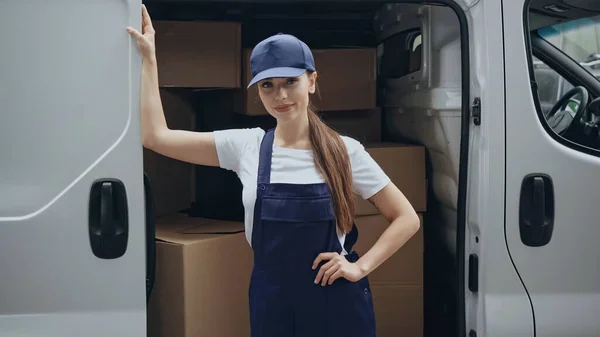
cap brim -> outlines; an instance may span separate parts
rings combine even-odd
[[[306,70],[306,69],[287,67],[281,67],[277,68],[271,68],[259,73],[252,79],[248,85],[248,88],[257,82],[268,78],[291,77],[297,77],[303,74]]]

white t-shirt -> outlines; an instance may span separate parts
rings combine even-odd
[[[217,153],[221,168],[233,171],[237,174],[243,186],[242,199],[245,212],[245,231],[247,240],[251,244],[256,194],[260,147],[265,131],[260,128],[245,128],[214,131]],[[294,149],[280,147],[273,145],[270,183],[284,183],[301,184],[324,183],[323,177],[317,169],[314,163],[312,150]],[[353,180],[353,190],[366,200],[374,195],[390,182],[389,178],[372,158],[359,141],[346,136],[342,136],[348,151],[351,164]],[[346,236],[338,231],[338,237],[343,248]]]

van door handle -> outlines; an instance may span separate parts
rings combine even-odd
[[[124,184],[120,181],[115,179],[101,179],[94,182],[90,191],[89,210],[89,238],[93,253],[99,258],[106,259],[113,259],[121,257],[126,252],[128,241],[128,213],[127,198]]]
[[[526,246],[537,247],[543,246],[549,243],[553,233],[554,217],[554,190],[552,180],[547,174],[531,174],[526,176],[523,180],[521,188],[519,210],[519,223],[521,240]]]

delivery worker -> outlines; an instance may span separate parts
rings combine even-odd
[[[255,258],[249,292],[251,337],[368,337],[375,336],[375,321],[371,294],[367,275],[399,249],[419,229],[419,219],[411,205],[359,142],[334,132],[321,121],[311,107],[309,98],[316,90],[317,74],[312,53],[308,46],[292,35],[280,34],[264,39],[252,51],[250,61],[252,78],[248,86],[256,85],[264,107],[277,121],[276,127],[266,132],[259,128],[225,130],[210,132],[194,132],[169,129],[165,121],[159,91],[153,27],[147,9],[142,7],[143,25],[142,33],[128,26],[127,31],[134,37],[143,56],[141,106],[143,145],[156,152],[172,158],[200,165],[216,166],[235,171],[243,184],[243,199],[247,240],[253,248]],[[374,246],[361,258],[351,249],[358,235],[354,222],[353,190],[370,200],[391,223]]]

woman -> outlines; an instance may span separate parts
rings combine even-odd
[[[358,142],[348,137],[342,137],[322,123],[309,104],[309,95],[315,92],[317,75],[311,50],[304,43],[291,35],[279,34],[260,42],[252,52],[250,62],[253,77],[248,86],[257,85],[260,98],[266,109],[277,120],[277,127],[265,133],[261,128],[228,130],[202,133],[168,129],[160,101],[154,41],[154,30],[147,9],[142,7],[143,25],[142,34],[128,26],[128,31],[136,40],[143,58],[142,79],[142,134],[145,147],[169,157],[196,164],[215,166],[235,171],[243,184],[243,199],[247,239],[254,251],[254,264],[249,291],[251,329],[253,337],[311,336],[349,336],[364,337],[375,336],[374,313],[367,275],[399,249],[419,229],[419,219],[408,201]],[[391,223],[375,245],[361,258],[351,249],[358,235],[353,220],[354,209],[353,189],[372,202]]]

